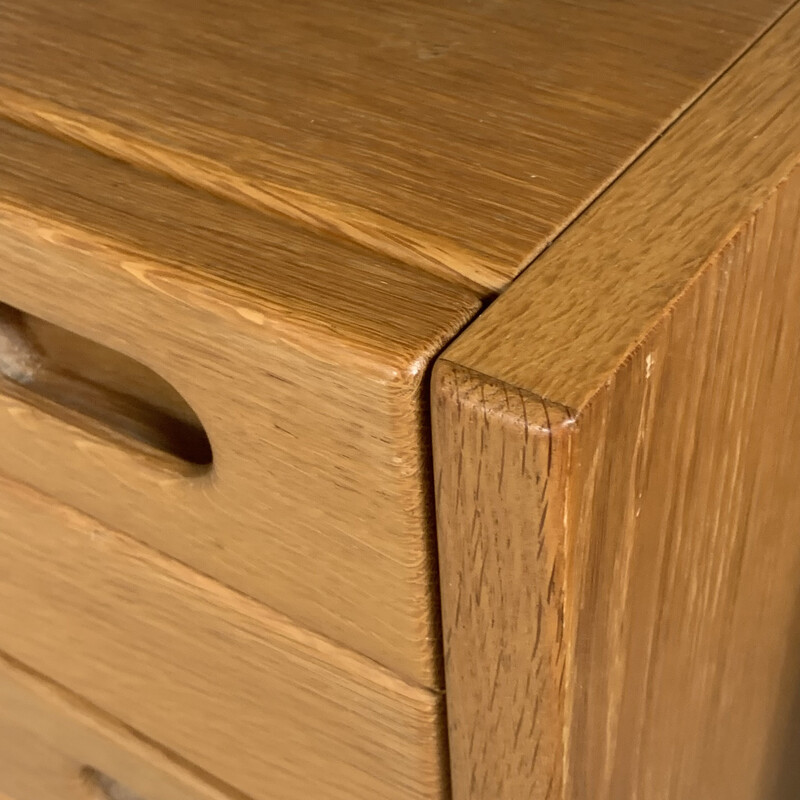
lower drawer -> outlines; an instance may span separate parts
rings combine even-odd
[[[0,655],[0,796],[8,800],[232,800],[229,796],[180,763],[69,693]]]
[[[192,765],[256,800],[427,800],[441,797],[443,764],[441,698],[434,692],[408,684],[371,661],[293,625],[289,620],[127,537],[24,486],[0,478],[0,651],[55,681]]]

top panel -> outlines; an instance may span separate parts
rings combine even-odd
[[[444,0],[435,4],[396,0],[276,0],[267,4],[256,0],[109,0],[101,5],[87,0],[0,0],[0,113],[259,208],[270,209],[345,235],[416,266],[442,273],[488,293],[504,286],[607,184],[789,5],[785,0],[637,1],[521,2]]]

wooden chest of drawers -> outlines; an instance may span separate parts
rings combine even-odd
[[[800,570],[796,382],[800,333],[800,12],[787,0],[650,3],[638,2],[312,2],[0,1],[0,797],[120,800],[668,800],[794,798],[793,683],[800,673]]]

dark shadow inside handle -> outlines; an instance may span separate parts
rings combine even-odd
[[[104,773],[89,767],[82,769],[81,777],[85,785],[89,790],[90,800],[144,800],[139,795]]]
[[[188,404],[172,386],[146,366],[122,354],[6,304],[0,302],[0,374],[17,385],[51,402],[101,423],[117,432],[195,465],[209,465],[212,460],[211,446],[201,422]]]

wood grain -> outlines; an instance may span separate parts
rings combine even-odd
[[[74,695],[4,655],[0,655],[0,796],[15,800],[100,800],[100,795],[93,790],[87,773],[92,770],[111,777],[144,800],[242,800],[241,794],[228,789],[135,734],[115,720]]]
[[[213,468],[198,470],[116,433],[113,429],[11,385],[0,388],[0,470],[126,532],[424,685],[439,683],[439,628],[435,603],[426,391],[428,363],[478,309],[478,299],[467,291],[364,250],[261,215],[4,122],[0,134],[0,300],[140,362],[174,387],[198,415],[212,443]]]
[[[566,547],[571,561],[566,613],[575,646],[570,774],[573,796],[607,799],[627,796],[753,800],[773,797],[785,748],[797,747],[798,717],[792,706],[800,677],[800,540],[800,500],[796,489],[800,471],[800,416],[796,397],[800,380],[800,234],[800,167],[745,223],[579,419]],[[780,799],[796,798],[800,785]]]
[[[792,800],[800,791],[796,757],[800,674],[800,500],[800,415],[797,404],[800,351],[800,10],[793,10],[586,213],[446,353],[434,376],[434,435],[451,748],[455,799],[518,798],[571,800]]]
[[[4,0],[0,5],[0,111],[12,119],[77,141],[259,209],[275,211],[366,244],[375,249],[489,292],[502,288],[789,5],[788,0],[640,1],[635,0],[438,2],[329,0],[264,2],[257,0],[111,0],[100,7],[90,0]]]
[[[762,203],[798,159],[799,58],[795,45],[797,11],[791,13],[691,109],[645,156],[635,163],[515,284],[514,289],[498,299],[448,351],[448,359],[522,387],[535,387],[536,394],[575,409],[582,408],[695,276],[700,266],[721,246],[737,224]],[[531,297],[548,298],[532,308]]]
[[[0,608],[11,610],[0,615],[0,650],[74,692],[169,751],[256,800],[278,800],[324,796],[331,800],[441,798],[445,790],[441,694],[406,683],[375,663],[293,625],[291,621],[51,499],[0,478]]]
[[[563,531],[563,483],[553,473],[566,459],[563,439],[552,439],[549,432],[570,422],[564,409],[444,361],[435,367],[434,396],[436,491],[439,502],[439,540],[445,632],[445,665],[454,798],[552,798],[563,797],[565,644],[564,639],[565,553]]]

